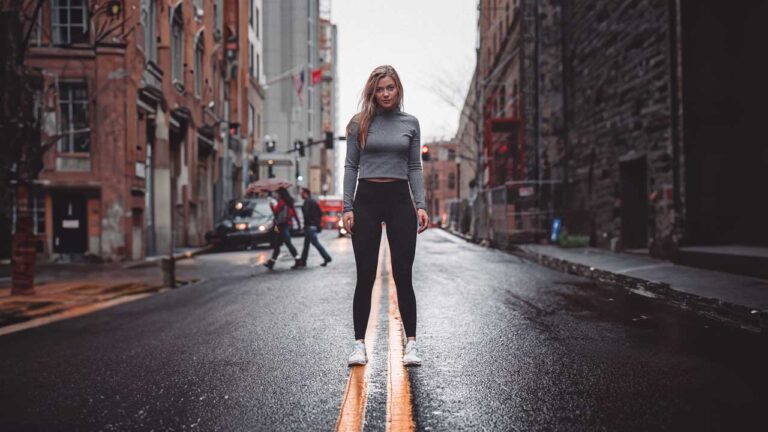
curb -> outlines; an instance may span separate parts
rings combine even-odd
[[[162,260],[166,256],[158,256],[140,261],[130,262],[123,265],[122,268],[127,269],[141,268],[144,267],[159,266]],[[214,245],[208,245],[185,252],[175,253],[172,257],[177,261],[191,258],[209,251],[213,249]]]
[[[713,320],[754,333],[760,333],[768,335],[768,310],[761,311],[737,304],[678,291],[666,283],[657,282],[600,269],[583,264],[577,263],[543,254],[533,253],[518,247],[513,247],[508,250],[498,249],[543,266],[562,272],[588,278],[624,289],[630,294],[638,295],[654,301],[661,301],[682,310],[689,311]],[[445,232],[455,235],[452,231],[444,230]],[[467,239],[462,234],[457,237]]]
[[[0,336],[1,336],[71,318],[92,313],[102,309],[156,295],[161,293],[196,284],[205,279],[177,279],[177,283],[181,282],[176,288],[172,288],[162,285],[144,284],[143,288],[138,290],[126,293],[121,293],[111,297],[91,302],[84,302],[72,305],[30,318],[23,315],[19,315],[20,319],[14,322],[10,322],[0,326]],[[134,283],[125,283],[116,286],[138,285]]]

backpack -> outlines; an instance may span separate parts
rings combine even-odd
[[[275,216],[275,223],[279,225],[280,224],[284,224],[288,223],[288,205],[284,204],[281,209]]]

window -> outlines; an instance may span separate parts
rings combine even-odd
[[[88,41],[88,21],[86,0],[52,0],[51,5],[51,20],[54,44],[59,45],[67,45],[75,43],[83,43]]]
[[[249,0],[249,23],[251,27],[254,27],[254,2],[253,0]]]
[[[456,177],[454,173],[449,173],[448,178],[448,189],[452,190],[455,189],[455,183]]]
[[[260,81],[260,54],[257,53],[256,56],[256,80],[259,81]]]
[[[141,23],[144,30],[143,34],[144,38],[143,45],[144,52],[147,60],[156,61],[156,24],[157,20],[156,15],[156,4],[155,0],[142,0],[141,5]]]
[[[258,7],[256,9],[255,26],[255,30],[256,38],[259,39],[260,37],[260,11]]]
[[[59,106],[61,118],[60,125],[60,129],[62,136],[58,143],[58,152],[63,153],[88,153],[90,150],[90,130],[88,110],[88,97],[86,83],[59,83]]]
[[[173,18],[171,32],[172,67],[172,76],[173,80],[183,84],[183,30],[182,5],[180,4],[173,13]]]
[[[454,149],[448,149],[447,158],[448,161],[455,162],[456,154],[456,150]]]
[[[36,235],[40,235],[45,233],[45,207],[44,196],[39,193],[37,194],[32,194],[32,205],[33,227],[33,233]]]
[[[197,42],[195,48],[195,93],[198,97],[202,94],[203,90],[203,77],[204,67],[203,63],[204,51],[204,44],[203,33],[201,32],[197,38]]]
[[[213,12],[214,30],[213,37],[215,42],[218,42],[220,40],[221,32],[222,24],[221,26],[220,9],[220,0],[214,0],[213,7]]]
[[[248,134],[252,136],[255,130],[255,109],[253,105],[249,104],[248,126]]]
[[[255,72],[254,65],[254,46],[249,41],[248,63],[249,61],[249,75],[253,77]]]

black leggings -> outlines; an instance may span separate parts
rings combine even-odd
[[[416,337],[416,301],[412,283],[412,268],[415,252],[417,229],[417,219],[407,180],[384,182],[373,182],[360,179],[358,183],[353,206],[354,218],[352,241],[356,261],[357,281],[353,303],[353,314],[355,339],[364,339],[370,312],[372,291],[377,272],[378,258],[382,229],[381,222],[386,222],[387,236],[391,252],[393,276],[396,286],[400,313],[407,337]]]

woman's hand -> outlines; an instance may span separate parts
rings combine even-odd
[[[425,209],[418,209],[417,211],[417,215],[419,226],[418,232],[419,234],[425,231],[429,226],[429,218],[427,213]]]
[[[343,222],[343,225],[347,232],[351,234],[353,233],[354,221],[354,215],[353,211],[348,211],[344,213],[343,214],[342,218]]]

